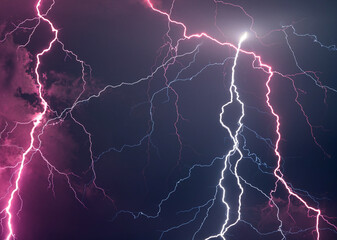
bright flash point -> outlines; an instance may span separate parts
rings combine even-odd
[[[248,34],[246,31],[240,38],[240,42],[241,42],[245,41],[248,36]]]

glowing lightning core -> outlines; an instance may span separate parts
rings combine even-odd
[[[248,36],[248,34],[246,31],[240,38],[239,44],[238,47],[240,50],[242,42],[246,40]],[[238,55],[238,52],[237,53]]]
[[[225,222],[222,227],[221,232],[217,235],[208,237],[206,240],[218,237],[225,239],[224,235],[228,230],[228,229],[237,224],[240,219],[241,215],[241,198],[243,194],[244,190],[240,182],[240,177],[238,176],[237,169],[239,163],[243,156],[239,148],[239,143],[238,136],[241,129],[243,125],[242,120],[245,116],[244,107],[244,103],[240,99],[235,82],[235,70],[237,63],[237,61],[241,47],[241,45],[247,37],[247,32],[245,32],[240,38],[234,61],[232,68],[232,72],[230,89],[230,101],[222,106],[222,110],[219,116],[219,121],[222,126],[229,132],[231,140],[233,141],[233,147],[228,153],[225,158],[225,165],[222,171],[220,179],[218,185],[222,190],[223,194],[222,195],[222,201],[225,205],[227,209],[226,214],[226,218]],[[231,156],[232,156],[237,152],[240,156],[235,165],[234,172],[240,191],[238,202],[239,203],[237,215],[237,219],[231,224],[227,226],[230,219],[230,208],[229,204],[225,200],[225,189],[222,184],[222,182],[224,179],[224,175],[227,168],[227,165]],[[235,94],[235,100],[240,104],[241,108],[241,114],[239,119],[237,123],[238,125],[237,129],[236,129],[234,135],[232,130],[228,126],[224,124],[223,119],[224,110],[228,105],[232,104],[234,99]]]

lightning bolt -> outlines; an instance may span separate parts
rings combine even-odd
[[[7,224],[8,228],[8,232],[6,240],[10,240],[14,236],[12,222],[12,208],[13,200],[15,195],[19,190],[19,185],[22,174],[24,170],[24,167],[27,156],[31,151],[34,147],[36,129],[39,127],[47,111],[48,105],[43,96],[43,87],[40,80],[39,68],[41,63],[40,59],[45,53],[49,52],[53,45],[57,40],[58,32],[53,25],[52,22],[43,16],[40,11],[41,1],[43,0],[39,0],[35,7],[39,19],[40,19],[48,24],[54,34],[54,38],[50,42],[48,47],[37,54],[36,61],[37,61],[35,69],[36,80],[38,85],[39,98],[43,107],[43,111],[35,116],[33,120],[33,126],[30,132],[30,145],[23,154],[18,172],[15,181],[15,189],[11,192],[10,197],[8,201],[7,206],[5,209],[8,216]]]
[[[27,162],[35,153],[39,153],[47,165],[50,172],[48,180],[52,186],[53,171],[65,176],[77,200],[85,207],[78,197],[70,182],[68,175],[59,171],[52,165],[48,161],[40,150],[41,142],[40,138],[47,126],[63,121],[68,114],[72,120],[80,126],[89,139],[89,148],[91,163],[89,168],[93,174],[91,183],[113,202],[105,193],[104,189],[99,187],[95,182],[96,178],[95,163],[105,154],[111,151],[121,152],[125,149],[140,146],[147,138],[148,146],[152,144],[151,139],[155,123],[153,118],[154,104],[154,99],[161,91],[166,91],[168,100],[169,96],[168,91],[173,92],[175,98],[174,102],[176,113],[174,124],[175,132],[179,146],[178,166],[182,153],[183,142],[179,133],[178,124],[180,119],[184,120],[178,108],[179,95],[172,86],[175,82],[191,80],[212,64],[208,65],[192,77],[185,79],[180,78],[180,74],[191,66],[194,62],[199,50],[200,44],[193,51],[178,55],[179,44],[186,40],[204,38],[221,46],[236,50],[232,67],[230,87],[229,86],[230,100],[222,106],[219,116],[219,123],[228,132],[233,143],[232,147],[226,155],[214,158],[210,164],[206,165],[196,164],[190,169],[187,177],[180,179],[166,197],[159,202],[157,214],[151,215],[141,212],[135,213],[128,211],[121,211],[116,214],[125,213],[132,214],[135,219],[141,216],[149,218],[158,218],[163,205],[177,189],[180,184],[191,177],[192,169],[212,166],[217,159],[224,162],[219,181],[212,198],[199,206],[179,213],[183,213],[195,211],[192,219],[162,232],[161,237],[167,232],[181,227],[195,221],[202,208],[206,208],[206,214],[193,237],[199,232],[208,216],[209,210],[214,206],[220,188],[222,196],[221,201],[226,208],[226,218],[218,234],[207,237],[206,240],[220,237],[225,240],[227,231],[240,222],[245,223],[261,235],[273,234],[279,232],[285,240],[285,234],[296,234],[296,232],[283,230],[278,207],[274,196],[280,184],[287,190],[289,201],[291,197],[301,202],[306,208],[309,214],[315,213],[315,225],[316,239],[320,240],[320,219],[337,230],[337,227],[328,221],[328,217],[324,216],[319,208],[311,206],[301,195],[311,196],[306,192],[296,189],[289,183],[285,181],[281,168],[281,154],[279,148],[281,137],[280,124],[280,118],[270,101],[270,95],[272,91],[270,84],[274,75],[278,75],[291,80],[297,95],[295,101],[300,107],[310,127],[312,136],[316,144],[325,152],[322,146],[317,142],[313,132],[313,128],[303,108],[297,99],[298,93],[292,75],[283,74],[273,70],[271,66],[262,62],[261,57],[253,52],[242,49],[242,44],[248,38],[248,33],[244,33],[240,38],[237,46],[231,43],[221,41],[204,32],[188,35],[186,25],[182,22],[175,20],[171,17],[175,0],[173,0],[169,13],[155,7],[151,0],[145,0],[149,8],[156,13],[167,18],[168,30],[165,35],[166,43],[161,47],[160,52],[168,45],[169,49],[160,66],[154,69],[150,75],[133,82],[123,82],[119,84],[106,86],[96,94],[92,95],[85,99],[80,99],[84,92],[86,84],[85,77],[85,68],[92,69],[74,53],[66,49],[64,45],[58,38],[58,31],[46,16],[56,2],[53,1],[45,13],[41,13],[42,0],[38,0],[35,6],[37,17],[26,20],[17,25],[14,30],[6,34],[4,39],[19,29],[31,30],[27,42],[18,47],[26,47],[41,22],[47,23],[54,36],[48,46],[36,55],[36,65],[34,71],[38,88],[38,96],[42,106],[42,111],[36,114],[32,120],[26,123],[16,123],[12,130],[6,133],[8,134],[16,128],[18,124],[33,124],[29,134],[30,140],[28,148],[24,150],[19,163],[6,168],[19,168],[14,176],[14,187],[11,191],[5,210],[8,230],[6,240],[14,239],[15,235],[12,222],[14,213],[13,206],[16,196],[20,198],[20,184]],[[150,118],[148,132],[136,144],[126,144],[119,148],[111,148],[103,152],[95,158],[92,149],[92,136],[85,126],[72,116],[72,110],[78,105],[99,97],[108,89],[115,89],[124,86],[132,86],[144,81],[149,81],[160,70],[164,70],[165,87],[156,91],[151,97],[149,87],[147,93],[150,104]],[[40,73],[41,57],[50,51],[56,42],[61,44],[63,51],[68,55],[75,56],[77,62],[81,63],[83,88],[71,107],[67,108],[59,114],[55,112],[56,117],[48,120],[49,106],[43,95],[43,86]],[[236,67],[240,53],[253,58],[252,68],[262,71],[268,75],[265,85],[266,93],[265,97],[268,108],[275,121],[275,131],[277,138],[274,144],[271,139],[265,139],[242,123],[245,116],[245,108],[250,107],[241,100],[235,79]],[[259,158],[246,147],[246,140],[243,134],[243,128],[255,133],[256,138],[263,140],[273,150],[277,160],[277,165],[272,174],[276,178],[275,187],[268,195],[244,179],[238,172],[238,167],[244,156],[243,152],[247,152],[248,157]],[[267,233],[261,233],[248,222],[241,218],[242,197],[244,193],[244,184],[256,190],[269,199],[271,207],[276,207],[279,226],[277,230]],[[231,219],[232,206],[226,200],[225,174],[228,170],[234,175],[240,192],[237,201],[236,217]],[[236,124],[236,128],[232,129],[224,123],[224,112],[226,107],[234,103],[240,103],[241,114]],[[193,54],[193,60],[179,72],[174,80],[169,82],[167,75],[168,68],[177,62],[178,58]],[[315,73],[305,71],[299,66],[294,53],[288,41],[287,42],[296,64],[301,73],[313,79],[316,85],[324,90],[326,95],[326,89],[337,91],[327,86],[322,85]],[[240,9],[251,20],[250,31],[259,40],[267,35],[261,37],[253,30],[254,20],[241,6],[214,0],[214,4],[225,4]],[[169,34],[172,24],[181,27],[183,31],[182,37],[174,44]],[[298,35],[292,25],[276,31],[283,31],[286,35],[285,28],[292,28],[295,35],[302,37],[310,37],[322,47],[335,51],[335,45],[326,46],[319,42],[315,35]],[[33,28],[25,28],[24,23],[38,21]],[[4,128],[0,133],[0,138],[8,127],[7,121]],[[233,58],[227,58],[221,63],[216,63],[212,65],[223,65],[227,60]],[[231,159],[235,159],[234,169],[232,167]],[[259,166],[263,163],[256,161]],[[243,144],[239,141],[243,138]],[[300,231],[308,231],[309,228]]]
[[[36,65],[34,71],[38,88],[38,96],[41,102],[42,107],[42,111],[36,114],[32,120],[27,123],[23,123],[17,122],[11,131],[6,134],[8,134],[14,131],[19,124],[29,124],[33,123],[33,126],[30,132],[30,143],[28,148],[22,153],[21,161],[11,168],[15,168],[19,166],[14,182],[14,189],[10,192],[10,196],[8,200],[7,205],[4,210],[7,216],[7,224],[8,232],[6,240],[16,237],[13,231],[12,216],[13,218],[13,202],[16,195],[19,197],[22,203],[20,195],[18,194],[20,189],[20,182],[28,156],[31,154],[30,160],[35,153],[39,153],[49,169],[49,175],[48,179],[49,183],[49,187],[53,189],[53,171],[63,176],[67,179],[68,185],[75,197],[82,206],[86,207],[78,197],[76,192],[71,183],[68,175],[72,175],[78,177],[76,174],[70,173],[65,173],[60,171],[48,161],[40,149],[41,145],[41,141],[40,137],[44,133],[44,129],[50,124],[55,124],[54,120],[63,120],[65,115],[69,113],[74,121],[82,127],[89,137],[90,144],[91,142],[90,135],[82,124],[81,124],[70,114],[85,91],[86,82],[85,79],[85,68],[89,68],[91,77],[91,67],[83,61],[73,52],[66,49],[63,43],[59,40],[58,35],[59,31],[54,26],[51,20],[46,17],[49,12],[55,4],[55,1],[52,2],[46,12],[42,13],[40,9],[43,0],[39,0],[35,6],[37,17],[25,20],[19,24],[10,32],[5,34],[4,38],[0,42],[4,42],[9,35],[20,29],[27,29],[23,24],[38,20],[34,27],[28,28],[31,31],[25,44],[19,45],[18,49],[25,47],[30,43],[31,38],[42,21],[48,24],[53,35],[52,39],[49,43],[47,48],[44,49],[36,55]],[[41,57],[50,51],[56,42],[60,44],[63,50],[66,54],[66,56],[74,56],[77,62],[80,63],[82,70],[82,90],[76,99],[72,107],[63,111],[58,117],[49,120],[42,126],[48,111],[49,106],[43,96],[43,86],[41,82],[41,76],[39,72],[41,61]],[[95,181],[96,175],[93,166],[94,161],[91,155],[92,163],[91,165],[94,177],[93,182],[94,187],[102,191],[106,197],[113,201],[106,195],[104,190],[96,185]],[[35,142],[39,143],[35,147]],[[38,134],[39,127],[41,129]],[[90,146],[90,153],[91,151],[91,144]]]
[[[240,38],[237,49],[236,54],[234,58],[234,63],[232,67],[232,72],[230,88],[230,101],[222,106],[222,110],[219,116],[219,121],[222,127],[226,129],[229,132],[231,140],[233,141],[233,147],[228,153],[225,158],[225,165],[221,173],[221,177],[218,185],[222,190],[222,201],[224,205],[226,205],[227,212],[226,213],[226,218],[225,222],[222,227],[221,232],[217,235],[208,237],[206,240],[218,237],[225,239],[224,235],[228,230],[230,228],[238,223],[240,219],[241,215],[240,208],[241,210],[241,198],[244,192],[244,190],[241,184],[239,176],[237,170],[238,165],[241,160],[243,155],[239,147],[239,143],[238,136],[241,129],[243,125],[242,120],[245,117],[244,104],[240,99],[240,96],[238,92],[237,87],[235,84],[235,70],[237,63],[237,61],[241,47],[241,44],[245,41],[247,37],[247,33],[244,33]],[[224,186],[222,185],[229,160],[236,152],[239,154],[239,159],[236,161],[234,169],[234,174],[237,180],[237,184],[240,188],[240,192],[238,200],[238,205],[237,218],[232,224],[228,225],[230,218],[230,211],[231,209],[229,205],[225,200],[225,195],[226,191]],[[241,112],[240,118],[237,123],[238,127],[234,132],[228,126],[224,124],[223,119],[224,109],[228,106],[234,102],[234,100],[240,104]]]
[[[270,103],[270,98],[269,96],[271,92],[270,83],[273,75],[272,71],[266,83],[267,91],[266,98],[266,102],[271,112],[276,119],[276,130],[277,138],[274,151],[276,156],[277,156],[277,166],[274,171],[274,175],[277,179],[278,180],[275,184],[275,189],[270,192],[271,196],[275,193],[277,189],[277,184],[279,180],[287,190],[289,194],[290,195],[294,197],[304,204],[307,209],[312,211],[316,213],[316,228],[317,238],[315,239],[319,240],[320,238],[319,225],[319,220],[321,216],[321,210],[310,206],[307,202],[296,193],[292,190],[288,183],[284,180],[283,175],[280,169],[281,167],[281,155],[279,151],[279,144],[281,139],[280,126],[280,116],[275,113],[274,109]]]
[[[276,128],[277,140],[276,140],[274,152],[277,157],[277,166],[274,171],[274,175],[277,179],[275,185],[275,189],[271,191],[270,196],[272,198],[277,189],[278,182],[281,182],[286,189],[289,195],[299,200],[308,210],[316,213],[316,223],[315,230],[317,234],[316,239],[319,240],[320,236],[319,227],[319,219],[322,217],[326,223],[329,221],[321,215],[321,210],[311,206],[302,198],[296,193],[292,189],[284,179],[281,170],[281,155],[279,151],[279,144],[281,139],[280,126],[280,116],[275,112],[273,107],[270,102],[270,95],[271,91],[270,84],[272,78],[275,73],[282,75],[282,74],[273,71],[271,66],[270,66],[261,62],[261,57],[252,52],[250,52],[240,49],[241,42],[244,41],[247,36],[245,34],[240,38],[239,47],[237,47],[230,43],[220,41],[204,32],[195,34],[187,35],[187,26],[181,22],[172,19],[170,14],[160,10],[154,6],[151,0],[147,0],[149,7],[154,11],[166,17],[170,23],[177,24],[183,28],[183,38],[177,42],[188,39],[204,37],[222,46],[227,46],[236,50],[237,54],[241,52],[254,57],[254,62],[258,62],[258,68],[253,64],[254,68],[262,70],[268,74],[268,78],[265,85],[267,89],[266,97],[266,101],[271,113],[276,118]],[[234,142],[234,148],[230,152],[237,150],[236,145],[237,135],[242,125],[241,121],[244,114],[243,103],[239,100],[239,96],[235,87],[231,85],[235,90],[237,101],[239,101],[241,105],[241,109],[243,114],[239,120],[238,124],[239,126],[235,134],[236,137],[230,136]],[[222,202],[227,206],[227,215],[226,220],[222,227],[220,234],[208,238],[208,239],[220,236],[224,239],[224,234],[233,224],[227,226],[228,220],[229,206],[225,201],[223,194]],[[237,178],[237,182],[240,187],[241,191],[239,199],[239,210],[241,205],[240,198],[243,194],[243,190],[238,177],[236,167],[235,169],[235,174]],[[223,175],[226,165],[222,173],[222,177],[219,184],[224,193],[226,191],[221,184],[221,180],[224,178]],[[238,211],[238,217],[234,224],[234,225],[240,220],[240,211]],[[233,83],[234,74],[232,74],[232,85]],[[221,125],[230,131],[224,124]],[[233,96],[231,91],[231,100]],[[242,158],[242,154],[240,154],[240,159]],[[237,160],[236,166],[237,168],[238,161]],[[235,67],[234,63],[233,70]],[[282,222],[280,226],[282,226]]]

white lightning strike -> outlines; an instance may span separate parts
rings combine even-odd
[[[237,224],[240,220],[241,216],[241,200],[244,190],[241,184],[240,179],[237,172],[237,167],[243,156],[239,148],[239,143],[238,136],[241,129],[243,125],[242,120],[245,115],[244,108],[244,104],[241,100],[235,84],[235,70],[237,63],[238,58],[242,43],[246,40],[248,35],[246,31],[240,38],[234,61],[232,68],[232,72],[230,89],[230,101],[222,106],[222,110],[219,116],[219,121],[222,126],[228,131],[233,142],[233,147],[228,153],[225,158],[225,165],[221,173],[221,177],[219,181],[218,185],[222,190],[222,201],[226,208],[227,209],[226,214],[226,219],[219,234],[211,236],[205,239],[208,240],[214,238],[220,237],[225,240],[224,234],[233,226]],[[238,185],[240,189],[240,192],[238,200],[238,205],[237,218],[232,224],[228,225],[229,219],[230,208],[228,204],[225,200],[225,193],[226,193],[225,189],[222,185],[222,181],[224,180],[224,174],[227,169],[227,165],[231,156],[232,156],[236,153],[238,153],[240,157],[236,162],[234,168],[234,172]],[[222,122],[225,107],[233,103],[234,96],[235,94],[235,100],[240,103],[241,109],[241,115],[238,121],[238,128],[236,129],[234,135],[232,130],[226,125]]]

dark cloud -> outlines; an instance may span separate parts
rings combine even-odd
[[[5,100],[0,102],[0,116],[10,121],[26,121],[31,119],[33,114],[37,111],[38,101],[37,97],[38,89],[34,79],[32,76],[30,66],[32,59],[29,53],[24,48],[20,48],[14,43],[12,38],[8,37],[6,41],[0,45],[0,87],[0,92],[1,98]]]

